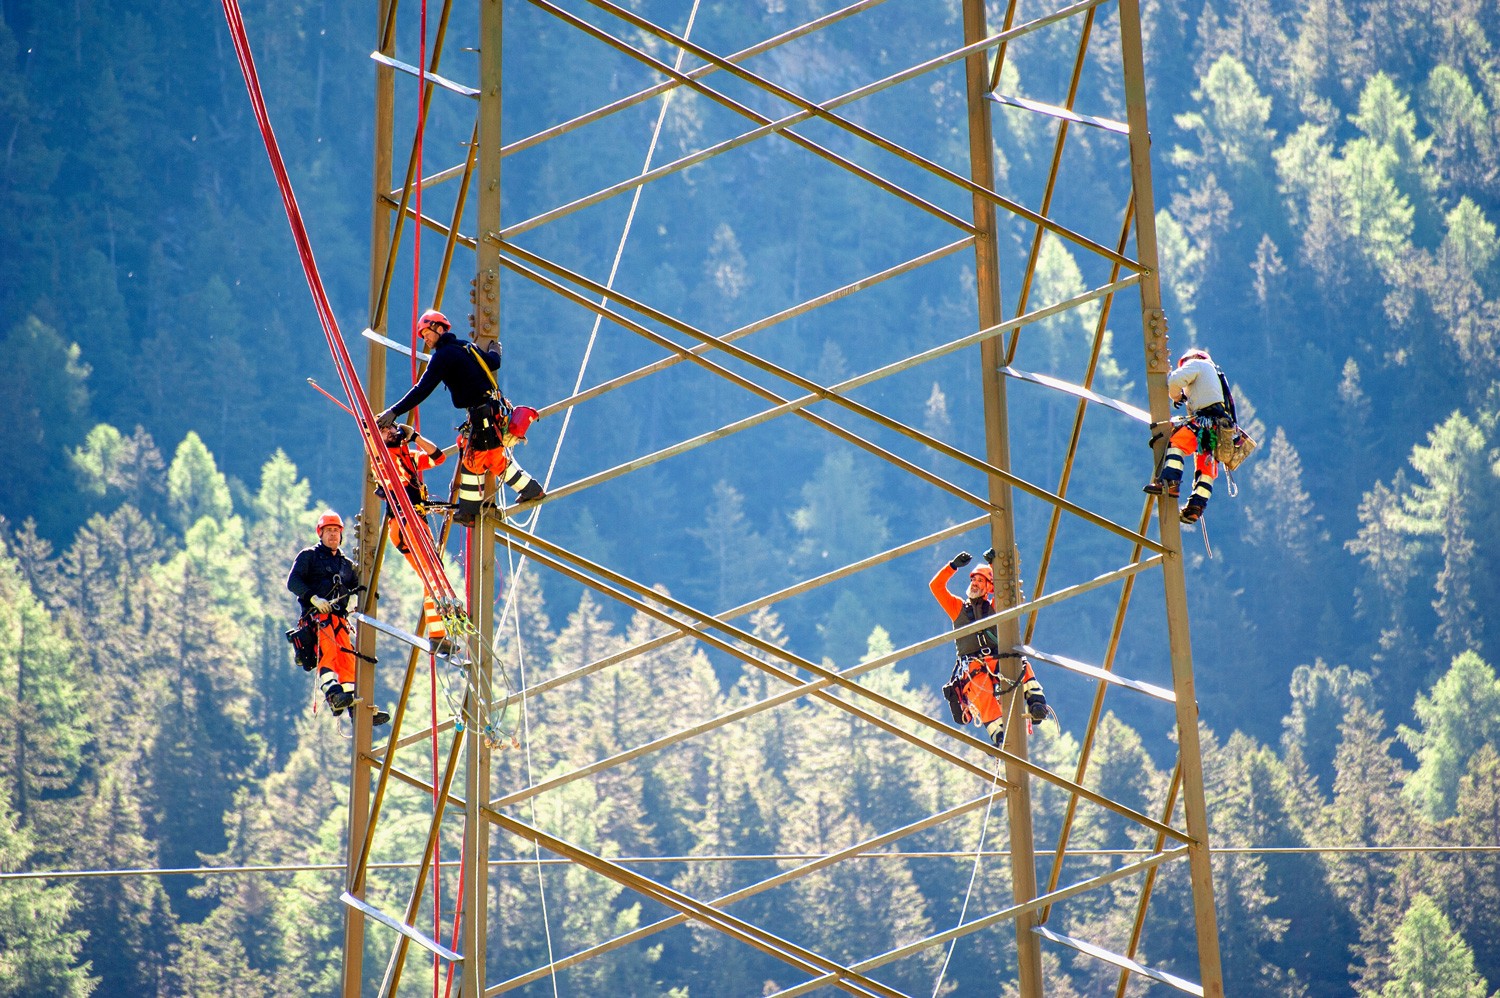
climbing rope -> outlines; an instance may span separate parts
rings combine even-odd
[[[264,142],[304,272],[335,368],[357,423],[372,471],[390,497],[393,517],[409,538],[423,586],[445,617],[467,617],[444,572],[439,554],[423,519],[419,517],[401,485],[396,463],[385,447],[372,410],[342,336],[318,270],[305,224],[268,114],[238,0],[221,0],[252,108]]]
[[[987,831],[1000,778],[1000,774],[1004,759],[998,759],[996,766],[985,811],[982,822],[970,877],[955,927],[959,927],[963,925],[981,863]],[[946,972],[958,940],[957,935],[950,942],[937,976],[932,993],[932,998],[937,998],[941,991]]]

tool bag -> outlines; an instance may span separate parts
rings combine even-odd
[[[1215,450],[1215,457],[1230,471],[1237,470],[1258,446],[1257,442],[1237,424],[1219,428]]]

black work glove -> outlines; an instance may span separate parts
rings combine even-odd
[[[545,494],[541,484],[537,480],[532,479],[518,492],[518,501],[522,503],[534,501],[544,498]]]
[[[1174,399],[1172,403],[1174,408],[1181,408],[1185,403],[1185,397],[1179,397]]]
[[[967,565],[971,560],[971,555],[966,551],[962,551],[952,559],[948,567],[956,571]]]
[[[982,556],[987,564],[992,564],[996,556],[996,551],[992,548],[988,548],[983,554]]]

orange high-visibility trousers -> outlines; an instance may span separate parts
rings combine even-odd
[[[972,658],[967,661],[968,677],[961,692],[969,705],[973,720],[985,726],[1003,716],[1003,707],[996,695],[996,683],[997,661],[993,658]]]
[[[313,613],[312,618],[317,626],[318,646],[318,669],[333,671],[340,683],[352,685],[355,681],[355,655],[352,645],[352,634],[346,617],[340,614],[327,614]]]

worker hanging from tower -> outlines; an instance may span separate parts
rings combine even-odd
[[[951,677],[943,689],[955,722],[961,725],[972,722],[984,727],[993,744],[999,747],[1003,744],[1005,722],[1002,696],[1019,684],[1027,705],[1030,721],[1039,722],[1050,716],[1045,696],[1029,661],[1017,652],[1000,652],[996,627],[991,626],[956,638],[957,658]],[[948,590],[947,584],[954,574],[971,561],[971,555],[964,550],[939,570],[929,583],[929,589],[950,618],[955,629],[995,614],[993,569],[994,549],[984,552],[984,562],[970,573],[966,599],[960,599]],[[1004,656],[1021,658],[1020,678],[1012,684],[1000,672],[997,661]]]
[[[458,505],[453,521],[466,526],[472,524],[484,500],[483,485],[485,473],[493,473],[517,492],[521,503],[545,498],[542,486],[513,461],[506,450],[517,442],[524,442],[525,432],[538,413],[529,407],[514,407],[499,393],[495,373],[501,365],[499,348],[483,349],[454,335],[444,313],[428,309],[418,320],[417,329],[430,356],[422,377],[401,399],[378,415],[377,424],[382,430],[393,426],[397,418],[421,404],[440,383],[447,387],[454,407],[468,412],[468,419],[459,429],[460,467]]]
[[[1180,522],[1191,525],[1201,518],[1211,497],[1219,465],[1216,455],[1221,435],[1227,440],[1235,435],[1237,420],[1233,397],[1223,373],[1205,350],[1193,348],[1184,352],[1167,379],[1167,390],[1175,407],[1187,406],[1188,417],[1170,421],[1170,433],[1154,428],[1152,444],[1158,462],[1152,479],[1142,490],[1147,493],[1175,498],[1180,495],[1185,460],[1190,455],[1195,455],[1195,471],[1191,495],[1179,511]]]
[[[318,684],[336,718],[354,704],[356,695],[355,668],[357,653],[353,646],[353,634],[348,621],[348,600],[360,590],[355,564],[342,553],[343,520],[336,512],[327,511],[318,518],[316,529],[320,542],[299,552],[288,575],[286,588],[298,598],[301,614],[298,628],[287,633],[296,650],[298,662],[307,671],[318,669]],[[380,725],[389,721],[389,714],[378,706],[374,710],[373,724]]]

